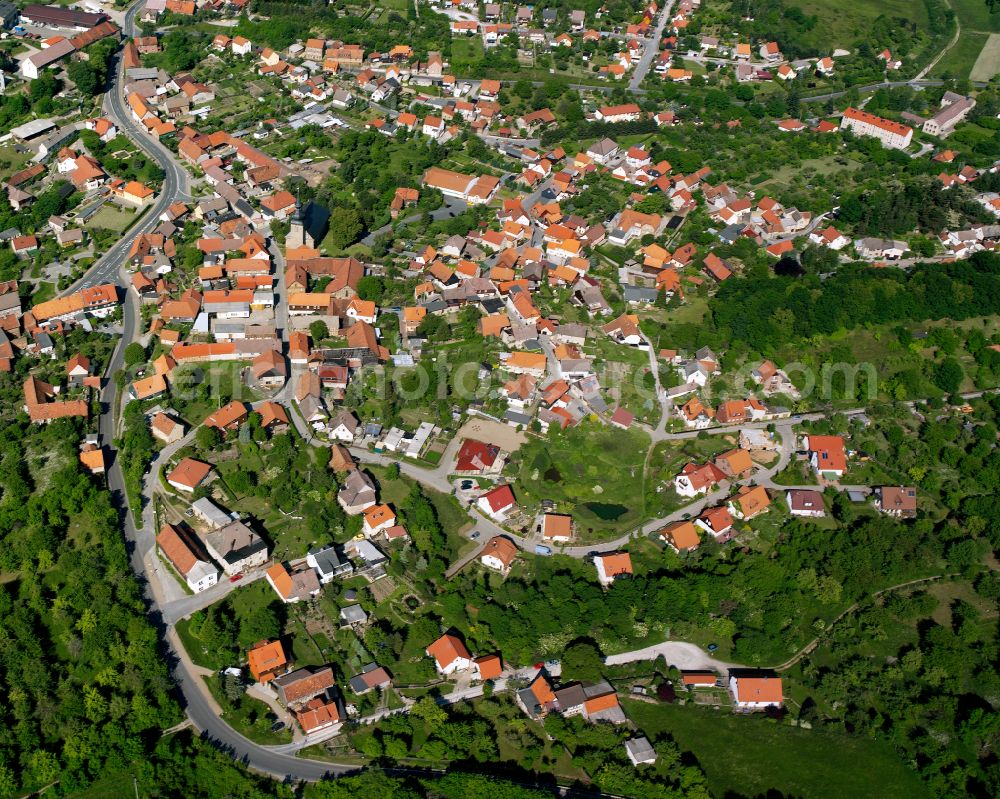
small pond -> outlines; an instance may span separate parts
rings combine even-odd
[[[601,503],[586,503],[584,507],[599,518],[605,521],[614,521],[623,515],[628,511],[628,507],[619,504]]]

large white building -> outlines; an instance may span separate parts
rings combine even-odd
[[[925,133],[943,138],[950,134],[958,123],[963,121],[976,104],[976,100],[948,91],[943,95],[938,112],[923,123],[921,130]]]
[[[856,135],[866,136],[878,138],[884,147],[890,149],[904,149],[909,146],[912,138],[912,128],[849,106],[842,116],[840,126],[842,130],[849,129]]]

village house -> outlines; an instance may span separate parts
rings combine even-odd
[[[627,552],[617,552],[598,555],[594,557],[594,563],[597,573],[598,579],[602,586],[609,587],[617,578],[633,575],[631,559]]]
[[[463,642],[454,635],[449,633],[443,635],[427,647],[425,651],[426,655],[434,659],[436,671],[445,677],[457,671],[462,671],[472,668],[473,664],[471,656]]]
[[[212,465],[192,458],[183,458],[167,476],[167,482],[177,490],[187,493],[192,493],[209,479],[213,471]]]
[[[208,552],[216,562],[220,564],[227,575],[232,576],[264,565],[268,560],[268,545],[262,538],[241,521],[233,521],[228,524],[203,536],[203,541]]]
[[[357,515],[376,504],[376,490],[374,481],[364,472],[355,468],[342,484],[337,496],[338,503],[348,515]]]
[[[255,645],[248,650],[248,667],[252,676],[257,683],[266,684],[290,669],[290,663],[281,642],[265,640]]]
[[[791,489],[786,492],[785,499],[791,515],[804,517],[819,518],[825,516],[825,509],[822,494],[818,491],[806,489]]]
[[[682,520],[671,524],[661,530],[659,534],[668,545],[678,553],[695,550],[699,545],[700,539],[696,527],[690,520]]]
[[[692,498],[700,494],[708,493],[710,488],[726,479],[727,475],[713,463],[707,463],[700,466],[689,462],[674,479],[674,489],[681,497]]]
[[[780,707],[783,703],[782,679],[777,676],[730,671],[729,690],[737,709],[743,711],[762,710],[772,707]]]
[[[208,556],[203,554],[197,541],[182,528],[166,524],[161,529],[156,539],[159,551],[184,580],[192,592],[199,593],[215,585],[218,580],[218,569],[208,560]]]
[[[510,485],[502,485],[494,488],[484,494],[477,500],[476,505],[481,512],[501,524],[516,508],[516,501]]]
[[[504,536],[494,536],[484,546],[479,557],[484,566],[497,571],[504,575],[508,574],[513,563],[517,558],[518,550],[515,544],[508,538]]]
[[[388,505],[382,504],[378,504],[365,509],[363,513],[363,532],[366,537],[371,538],[393,527],[396,523],[396,515]]]
[[[767,511],[771,503],[767,490],[762,486],[741,486],[736,495],[728,502],[728,509],[733,517],[745,520],[749,520]]]
[[[810,464],[820,476],[828,476],[834,478],[843,477],[847,467],[847,459],[845,446],[843,438],[839,436],[818,436],[810,435],[805,438],[805,448],[809,455]]]
[[[733,519],[727,507],[720,506],[704,510],[695,521],[694,524],[717,539],[721,539],[731,531],[733,526]]]
[[[572,540],[573,536],[573,520],[572,516],[558,514],[544,513],[539,528],[543,540],[552,543],[566,543]]]
[[[276,563],[268,569],[265,576],[267,581],[284,603],[294,603],[312,598],[318,595],[321,591],[319,580],[315,571],[308,566],[296,568],[289,570],[283,563]]]
[[[881,512],[897,518],[915,518],[917,514],[917,495],[915,487],[889,486],[876,488],[875,495],[875,506]]]

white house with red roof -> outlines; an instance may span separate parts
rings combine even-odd
[[[503,522],[516,507],[516,500],[510,485],[502,485],[494,488],[481,496],[477,501],[477,507],[486,515],[498,522]]]
[[[595,556],[594,561],[600,583],[606,587],[610,586],[617,578],[632,575],[633,571],[630,555],[626,552],[613,552]]]
[[[878,138],[885,149],[905,149],[912,142],[912,128],[901,123],[886,119],[856,108],[848,107],[843,114],[840,125],[841,130],[849,129],[856,135]]]
[[[234,55],[238,55],[241,56],[250,53],[252,49],[252,42],[244,37],[238,35],[231,40],[231,49]]]
[[[448,675],[460,670],[466,670],[472,667],[473,663],[471,655],[463,642],[456,636],[449,633],[443,635],[425,649],[426,654],[434,659],[436,668],[439,674]]]
[[[850,244],[850,239],[845,236],[832,226],[829,226],[822,230],[813,231],[809,236],[809,241],[817,245],[827,247],[833,250],[839,250]]]
[[[766,675],[760,676],[745,674],[736,674],[730,673],[729,688],[737,708],[743,710],[761,710],[771,707],[780,707],[783,703],[782,679],[778,676]]]
[[[818,473],[838,477],[842,477],[847,468],[847,459],[844,439],[840,436],[816,436],[810,435],[805,438],[805,448],[809,454],[811,464]]]
[[[727,476],[713,463],[709,462],[699,466],[693,463],[686,464],[675,478],[674,483],[675,491],[682,497],[691,498],[708,492],[711,487],[725,480]]]

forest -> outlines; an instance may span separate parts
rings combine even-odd
[[[81,472],[75,442],[81,438],[72,421],[62,419],[42,429],[6,424],[0,469],[0,523],[4,579],[0,588],[0,682],[5,701],[0,712],[0,795],[41,787],[56,780],[67,795],[108,772],[127,770],[131,761],[148,756],[161,732],[181,719],[167,668],[158,650],[156,631],[147,623],[138,586],[131,573],[110,495]]]
[[[771,277],[766,267],[749,270],[746,280],[726,281],[710,301],[712,332],[710,336],[713,342],[739,342],[759,352],[768,353],[788,343],[869,325],[944,319],[960,320],[1000,313],[1000,255],[984,251],[973,255],[970,259],[953,263],[919,264],[908,270],[878,269],[862,265],[843,267],[825,281],[814,273],[799,277]]]

